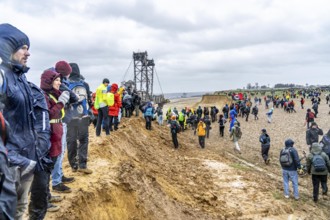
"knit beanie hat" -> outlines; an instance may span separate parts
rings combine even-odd
[[[40,88],[43,90],[48,91],[52,89],[53,87],[53,83],[55,79],[60,77],[60,73],[56,72],[52,67],[52,69],[48,69],[43,72],[41,76]]]
[[[62,77],[67,77],[72,71],[72,69],[70,65],[65,61],[60,61],[56,63],[55,68],[56,72],[60,73]]]

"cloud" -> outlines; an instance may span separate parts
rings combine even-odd
[[[274,84],[278,82],[320,84],[326,80],[330,55],[329,35],[330,19],[328,15],[330,5],[326,0],[306,1],[297,0],[289,1],[255,0],[240,1],[210,0],[179,1],[169,0],[129,0],[125,1],[107,0],[82,1],[78,0],[59,2],[54,0],[46,1],[34,1],[2,0],[0,4],[1,9],[0,20],[12,24],[29,35],[31,43],[31,56],[29,62],[31,68],[27,78],[39,85],[39,79],[43,70],[53,65],[60,59],[78,63],[82,73],[93,89],[99,85],[104,77],[108,77],[110,81],[119,83],[123,80],[133,79],[133,66],[129,68],[133,52],[148,51],[148,59],[155,59],[155,67],[164,92],[211,91],[242,87],[249,83],[259,82],[259,85]],[[160,87],[155,79],[155,93],[160,92]]]

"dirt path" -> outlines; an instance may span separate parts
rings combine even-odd
[[[122,120],[119,130],[111,133],[110,137],[102,136],[96,139],[94,128],[90,127],[89,167],[94,170],[93,174],[86,176],[71,172],[66,160],[64,164],[65,174],[74,176],[77,180],[69,186],[74,190],[60,203],[61,209],[58,213],[47,213],[47,219],[179,219],[329,219],[329,200],[321,198],[319,204],[315,205],[311,198],[311,181],[309,176],[300,179],[301,200],[297,201],[283,199],[281,172],[278,162],[279,151],[283,146],[284,141],[288,136],[293,138],[300,152],[307,147],[305,143],[305,129],[302,125],[305,111],[298,109],[297,113],[289,115],[280,109],[275,109],[273,124],[267,124],[265,110],[260,108],[260,118],[257,122],[251,119],[248,123],[240,119],[243,135],[241,144],[243,155],[235,155],[232,150],[233,144],[229,139],[227,124],[224,138],[218,137],[218,124],[213,124],[210,138],[206,140],[206,149],[199,149],[197,137],[190,130],[179,134],[179,140],[180,146],[178,150],[173,149],[169,130],[166,126],[160,127],[154,122],[152,131],[144,130],[144,119],[135,117]],[[271,165],[267,166],[262,163],[258,139],[261,128],[266,128],[271,136]],[[317,121],[326,133],[329,119],[327,113],[329,107],[321,102],[320,111],[320,117]],[[178,101],[165,106],[164,111],[169,107],[176,106],[179,110],[183,107],[195,105],[201,99],[194,98],[188,100]]]

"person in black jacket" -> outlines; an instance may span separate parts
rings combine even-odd
[[[177,116],[173,115],[172,114],[170,123],[169,125],[172,138],[173,144],[174,144],[174,148],[176,149],[180,146],[179,145],[177,138],[177,133],[179,133],[181,128],[180,127],[179,123],[176,121],[176,117]]]
[[[307,145],[308,145],[312,146],[311,145],[316,142],[317,143],[319,143],[319,135],[323,135],[323,130],[319,128],[317,124],[315,123],[317,122],[313,122],[312,121],[311,126],[306,132],[306,139]]]
[[[268,134],[267,133],[266,129],[262,129],[262,134],[260,135],[259,140],[261,144],[261,154],[264,160],[265,164],[267,164],[268,165],[270,161],[269,156],[268,158],[268,154],[270,147],[270,138]]]

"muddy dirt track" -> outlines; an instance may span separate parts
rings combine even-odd
[[[66,176],[75,176],[76,181],[68,185],[73,189],[72,193],[64,195],[65,199],[58,204],[61,208],[60,212],[47,214],[47,219],[75,219],[86,220],[97,219],[132,220],[153,219],[185,219],[279,219],[330,219],[330,199],[321,196],[318,205],[312,201],[312,191],[311,176],[306,176],[299,179],[300,200],[286,199],[283,196],[281,170],[278,161],[278,156],[286,138],[290,137],[294,140],[300,156],[302,151],[307,149],[305,138],[306,129],[303,125],[306,109],[301,110],[296,99],[296,105],[297,113],[289,114],[280,109],[275,109],[272,124],[267,123],[264,106],[259,106],[259,120],[255,121],[251,116],[248,122],[240,119],[243,136],[240,142],[242,155],[235,154],[233,150],[233,143],[229,140],[228,123],[226,125],[224,138],[219,137],[217,123],[213,123],[210,138],[206,140],[206,149],[200,149],[198,145],[198,139],[190,129],[178,135],[179,149],[174,151],[169,130],[166,126],[159,126],[155,121],[151,131],[146,130],[144,121],[141,117],[123,118],[118,131],[112,132],[109,137],[103,136],[96,138],[94,127],[90,127],[89,161],[88,166],[95,172],[90,175],[72,173],[66,160],[63,164]],[[266,128],[271,138],[271,147],[270,154],[271,164],[267,166],[262,161],[258,139],[262,128]],[[319,109],[319,117],[315,120],[326,133],[329,128],[329,108],[323,96]],[[211,103],[202,103],[200,98],[189,98],[191,99],[174,100],[164,107],[164,112],[170,107],[176,106],[180,111],[183,106],[212,105]],[[215,101],[215,105],[222,109],[223,104]],[[310,100],[306,100],[306,108],[311,106]]]

